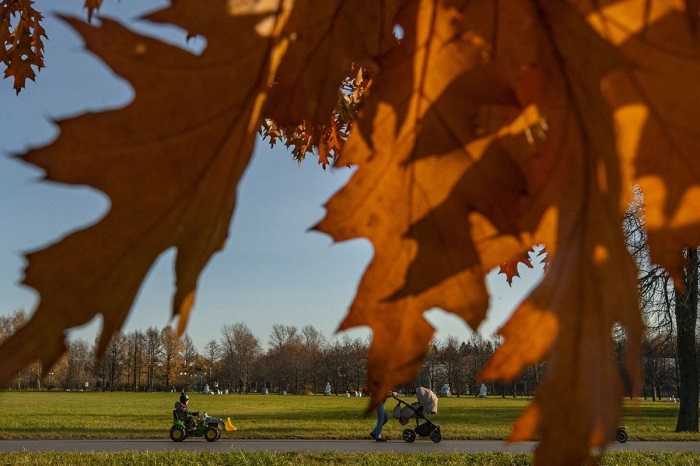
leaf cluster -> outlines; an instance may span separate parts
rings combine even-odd
[[[534,461],[543,464],[577,464],[589,457],[589,448],[608,444],[618,425],[624,388],[615,360],[614,328],[626,329],[626,372],[638,388],[643,325],[637,300],[637,272],[621,227],[635,184],[643,192],[650,261],[679,278],[685,265],[680,250],[697,246],[700,235],[700,135],[694,125],[700,115],[700,49],[696,35],[698,2],[675,0],[513,0],[506,4],[493,0],[327,0],[215,0],[206,4],[174,0],[171,5],[144,18],[158,24],[173,24],[208,41],[200,56],[136,33],[106,18],[99,27],[68,18],[92,52],[135,87],[135,100],[122,109],[85,114],[59,122],[61,136],[48,146],[28,151],[23,158],[46,172],[47,180],[93,186],[110,196],[112,209],[101,221],[29,256],[25,284],[40,292],[42,300],[29,323],[0,346],[0,358],[14,357],[0,368],[0,380],[6,380],[37,356],[47,368],[64,352],[63,330],[104,315],[102,351],[124,322],[146,272],[163,250],[177,249],[174,311],[182,334],[195,299],[197,278],[212,255],[223,246],[236,202],[236,187],[261,132],[273,144],[283,139],[298,161],[317,147],[321,165],[338,156],[337,164],[357,166],[351,181],[326,203],[327,216],[314,227],[338,241],[367,237],[376,250],[340,329],[368,325],[374,336],[368,359],[368,385],[375,395],[413,380],[427,352],[434,331],[422,313],[438,307],[459,316],[476,330],[490,305],[484,277],[492,268],[515,261],[534,244],[546,245],[548,257],[547,275],[499,332],[505,340],[480,376],[485,380],[512,380],[529,365],[549,357],[547,373],[533,402],[514,425],[511,441],[541,437]],[[37,17],[29,13],[19,21],[34,33],[3,33],[3,43],[22,37],[34,40],[31,52],[39,57]],[[4,11],[31,12],[28,2],[3,2]],[[2,61],[20,80],[27,67],[5,57]]]
[[[290,151],[294,160],[300,163],[304,160],[307,154],[311,154],[316,150],[318,157],[318,163],[325,169],[333,160],[338,158],[349,135],[352,124],[356,118],[364,95],[371,83],[371,79],[367,75],[367,70],[353,64],[350,71],[351,76],[344,79],[340,87],[336,106],[333,110],[328,124],[322,124],[308,127],[304,121],[296,125],[284,127],[279,126],[274,120],[264,119],[261,131],[263,139],[269,140],[270,146],[274,147],[277,142],[282,141]]]
[[[25,87],[27,78],[34,81],[36,77],[35,67],[38,71],[44,67],[44,48],[43,39],[47,38],[46,33],[41,24],[43,17],[40,12],[36,11],[31,0],[1,0],[0,5],[0,61],[4,69],[4,78],[12,78],[14,88],[17,94]]]

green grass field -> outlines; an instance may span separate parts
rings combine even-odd
[[[175,393],[17,392],[0,392],[4,422],[0,424],[0,438],[167,438],[174,404],[179,396]],[[366,439],[374,424],[374,415],[364,416],[368,399],[329,396],[228,395],[218,396],[191,394],[191,408],[224,418],[230,417],[239,430],[224,433],[224,438]],[[111,453],[8,452],[1,455],[3,465],[109,465],[120,466],[166,464],[211,465],[335,465],[339,466],[362,464],[366,466],[431,465],[519,466],[532,464],[532,456],[528,454],[489,453],[459,454],[436,453],[428,454],[367,453],[276,453],[242,452],[214,453],[205,452]],[[444,439],[505,439],[511,424],[531,400],[527,399],[479,398],[440,398],[439,413],[430,418],[441,425]],[[700,440],[700,435],[674,434],[678,405],[664,402],[638,402],[635,407],[626,405],[623,423],[628,427],[631,440]],[[689,465],[699,464],[697,455],[665,452],[616,452],[608,454],[599,461],[602,466]],[[398,439],[404,427],[391,418],[384,430],[388,438]],[[396,403],[389,399],[385,405],[390,412]]]
[[[167,438],[172,419],[172,408],[179,395],[175,393],[21,392],[0,392],[4,421],[0,426],[0,438]],[[195,410],[207,410],[210,415],[231,419],[239,431],[223,433],[226,438],[366,439],[374,424],[374,416],[364,414],[369,399],[349,397],[254,395],[213,395],[191,394],[190,407]],[[506,439],[512,423],[531,400],[493,397],[485,398],[440,398],[438,414],[430,418],[441,426],[444,439]],[[678,434],[674,432],[678,403],[640,401],[634,406],[626,402],[623,424],[627,426],[631,440],[700,440],[699,434]],[[384,432],[388,438],[399,439],[404,427],[391,417],[395,402],[390,399],[385,404],[391,416]]]

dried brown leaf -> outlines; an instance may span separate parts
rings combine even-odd
[[[518,258],[504,263],[500,266],[499,270],[499,274],[503,274],[506,276],[506,280],[509,285],[512,285],[512,281],[514,277],[519,277],[518,265],[522,263],[527,267],[532,269],[533,267],[529,257],[529,253],[526,252]]]
[[[505,341],[482,374],[485,379],[512,379],[526,366],[550,354],[547,376],[538,389],[533,405],[515,425],[511,439],[519,440],[538,435],[542,438],[535,455],[537,464],[578,464],[588,457],[590,446],[604,446],[612,439],[621,411],[622,385],[614,357],[613,326],[620,322],[628,331],[630,355],[638,356],[641,337],[641,322],[636,300],[636,271],[623,242],[621,225],[631,183],[630,174],[622,169],[616,151],[611,112],[605,104],[600,91],[602,81],[612,70],[625,67],[626,62],[611,45],[601,39],[576,11],[562,2],[543,1],[535,3],[531,13],[533,33],[536,40],[541,78],[538,91],[530,93],[549,124],[547,139],[536,157],[523,163],[533,201],[528,207],[536,214],[524,220],[538,220],[527,228],[535,232],[535,243],[545,243],[552,258],[545,279],[519,309],[502,331]],[[635,381],[639,374],[638,362],[628,367]],[[542,326],[536,333],[532,334],[533,326]]]
[[[0,4],[0,62],[4,67],[4,78],[13,77],[13,86],[17,94],[26,86],[26,79],[35,80],[36,75],[35,68],[39,70],[44,67],[43,52],[44,47],[43,40],[47,35],[41,23],[43,15],[32,7],[33,2],[26,1],[8,0]]]
[[[700,132],[696,123],[700,117],[700,94],[696,89],[700,74],[700,50],[696,34],[688,27],[683,3],[671,0],[648,2],[639,0],[626,2],[600,1],[601,10],[588,13],[589,20],[603,36],[616,46],[629,63],[628,67],[610,75],[603,82],[604,95],[615,112],[615,122],[619,129],[618,147],[622,160],[635,176],[644,196],[645,220],[652,262],[662,265],[680,283],[685,263],[681,252],[684,248],[697,246],[700,235],[700,159],[696,156],[700,141]]]
[[[470,149],[468,145],[479,137],[475,123],[482,107],[492,105],[515,105],[514,96],[483,63],[483,42],[459,28],[459,11],[431,1],[415,1],[403,13],[404,41],[382,60],[364,111],[348,141],[340,163],[360,166],[346,187],[327,203],[328,215],[317,227],[339,241],[357,237],[369,237],[375,248],[375,255],[363,277],[350,310],[340,329],[367,324],[375,334],[369,356],[368,384],[372,393],[384,393],[395,383],[412,381],[422,364],[433,330],[422,316],[424,311],[438,307],[457,314],[475,328],[482,321],[488,302],[479,252],[470,235],[494,233],[488,217],[472,216],[476,210],[492,213],[486,200],[468,191],[469,182],[480,179],[485,185],[497,161],[507,162],[500,153],[483,152],[487,145]]]
[[[59,122],[61,133],[58,139],[48,146],[28,152],[23,159],[45,170],[47,180],[92,186],[109,195],[112,208],[97,224],[73,233],[45,249],[28,255],[25,284],[39,291],[42,299],[30,322],[0,347],[0,356],[5,362],[0,368],[0,380],[6,382],[27,363],[38,357],[47,369],[64,353],[64,330],[89,322],[98,313],[105,318],[98,353],[105,349],[113,333],[121,328],[143,279],[157,257],[169,248],[177,248],[176,285],[172,313],[180,316],[179,331],[183,331],[194,299],[198,276],[212,255],[224,246],[235,202],[237,182],[248,162],[256,136],[265,89],[274,70],[269,68],[276,52],[274,38],[255,33],[261,22],[275,14],[275,10],[242,16],[230,15],[228,1],[209,2],[206,10],[192,7],[192,2],[174,2],[171,7],[149,17],[157,21],[174,19],[185,29],[198,31],[210,14],[219,19],[206,27],[208,47],[200,56],[132,32],[112,20],[102,20],[102,27],[93,27],[74,19],[66,19],[81,34],[90,50],[98,55],[119,75],[129,80],[135,88],[136,99],[124,108],[100,113],[90,113]]]

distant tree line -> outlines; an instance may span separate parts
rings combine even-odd
[[[190,336],[186,333],[179,339],[173,327],[155,328],[115,334],[101,360],[95,359],[97,340],[91,344],[81,339],[70,341],[68,351],[48,373],[42,374],[38,362],[23,371],[14,380],[12,389],[131,391],[202,391],[206,385],[211,390],[232,393],[288,393],[293,394],[322,393],[329,382],[334,394],[362,392],[365,386],[366,366],[369,339],[343,337],[330,340],[310,324],[301,328],[279,324],[273,325],[265,349],[246,323],[222,324],[219,338],[208,341],[203,348],[196,348]],[[498,341],[476,335],[466,342],[452,336],[442,340],[433,340],[422,371],[415,383],[438,392],[447,384],[453,395],[462,396],[476,393],[477,375],[498,345]],[[491,394],[532,395],[541,374],[542,364],[524,373],[513,385],[491,384]],[[7,316],[0,316],[0,342],[23,325],[28,318],[22,309]]]
[[[173,327],[155,328],[115,334],[101,360],[95,359],[97,340],[91,344],[81,339],[71,340],[68,351],[49,372],[42,374],[39,362],[26,368],[13,380],[12,389],[28,390],[173,391],[202,391],[206,385],[213,391],[233,393],[280,393],[299,394],[322,393],[329,382],[334,394],[362,392],[366,384],[366,363],[370,340],[345,336],[330,340],[310,324],[300,329],[294,326],[274,324],[269,335],[266,349],[245,323],[222,324],[219,339],[212,339],[198,350],[187,332],[179,339]],[[432,341],[422,369],[413,386],[425,386],[439,394],[447,385],[452,396],[473,396],[477,393],[479,373],[501,342],[497,336],[487,338],[475,333],[467,342],[452,336]],[[674,320],[667,312],[649,313],[643,360],[645,398],[664,399],[678,394],[678,352],[672,324],[663,319]],[[487,384],[491,396],[532,396],[546,368],[546,362],[541,362],[528,368],[515,380],[509,383],[491,382]],[[7,316],[0,316],[0,342],[22,326],[28,318],[23,310],[18,310]],[[624,332],[614,336],[619,343],[621,368],[624,349]],[[409,392],[413,387],[398,387]]]

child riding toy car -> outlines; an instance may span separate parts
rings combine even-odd
[[[231,431],[237,430],[228,417],[225,422],[221,419],[208,416],[205,410],[200,418],[198,411],[192,414],[198,418],[193,427],[188,428],[184,421],[178,420],[175,410],[173,410],[174,417],[172,426],[170,430],[170,439],[176,442],[180,442],[189,437],[199,437],[203,436],[208,442],[214,442],[220,438],[222,430]]]
[[[214,442],[220,438],[222,429],[228,431],[233,431],[237,430],[228,417],[226,422],[219,418],[209,417],[205,410],[201,418],[199,411],[193,411],[188,408],[189,397],[183,391],[178,402],[175,403],[175,408],[173,411],[173,424],[170,430],[170,437],[173,441],[178,442],[182,441],[189,436],[196,437],[204,436],[207,441]],[[194,417],[200,418],[196,422]]]

